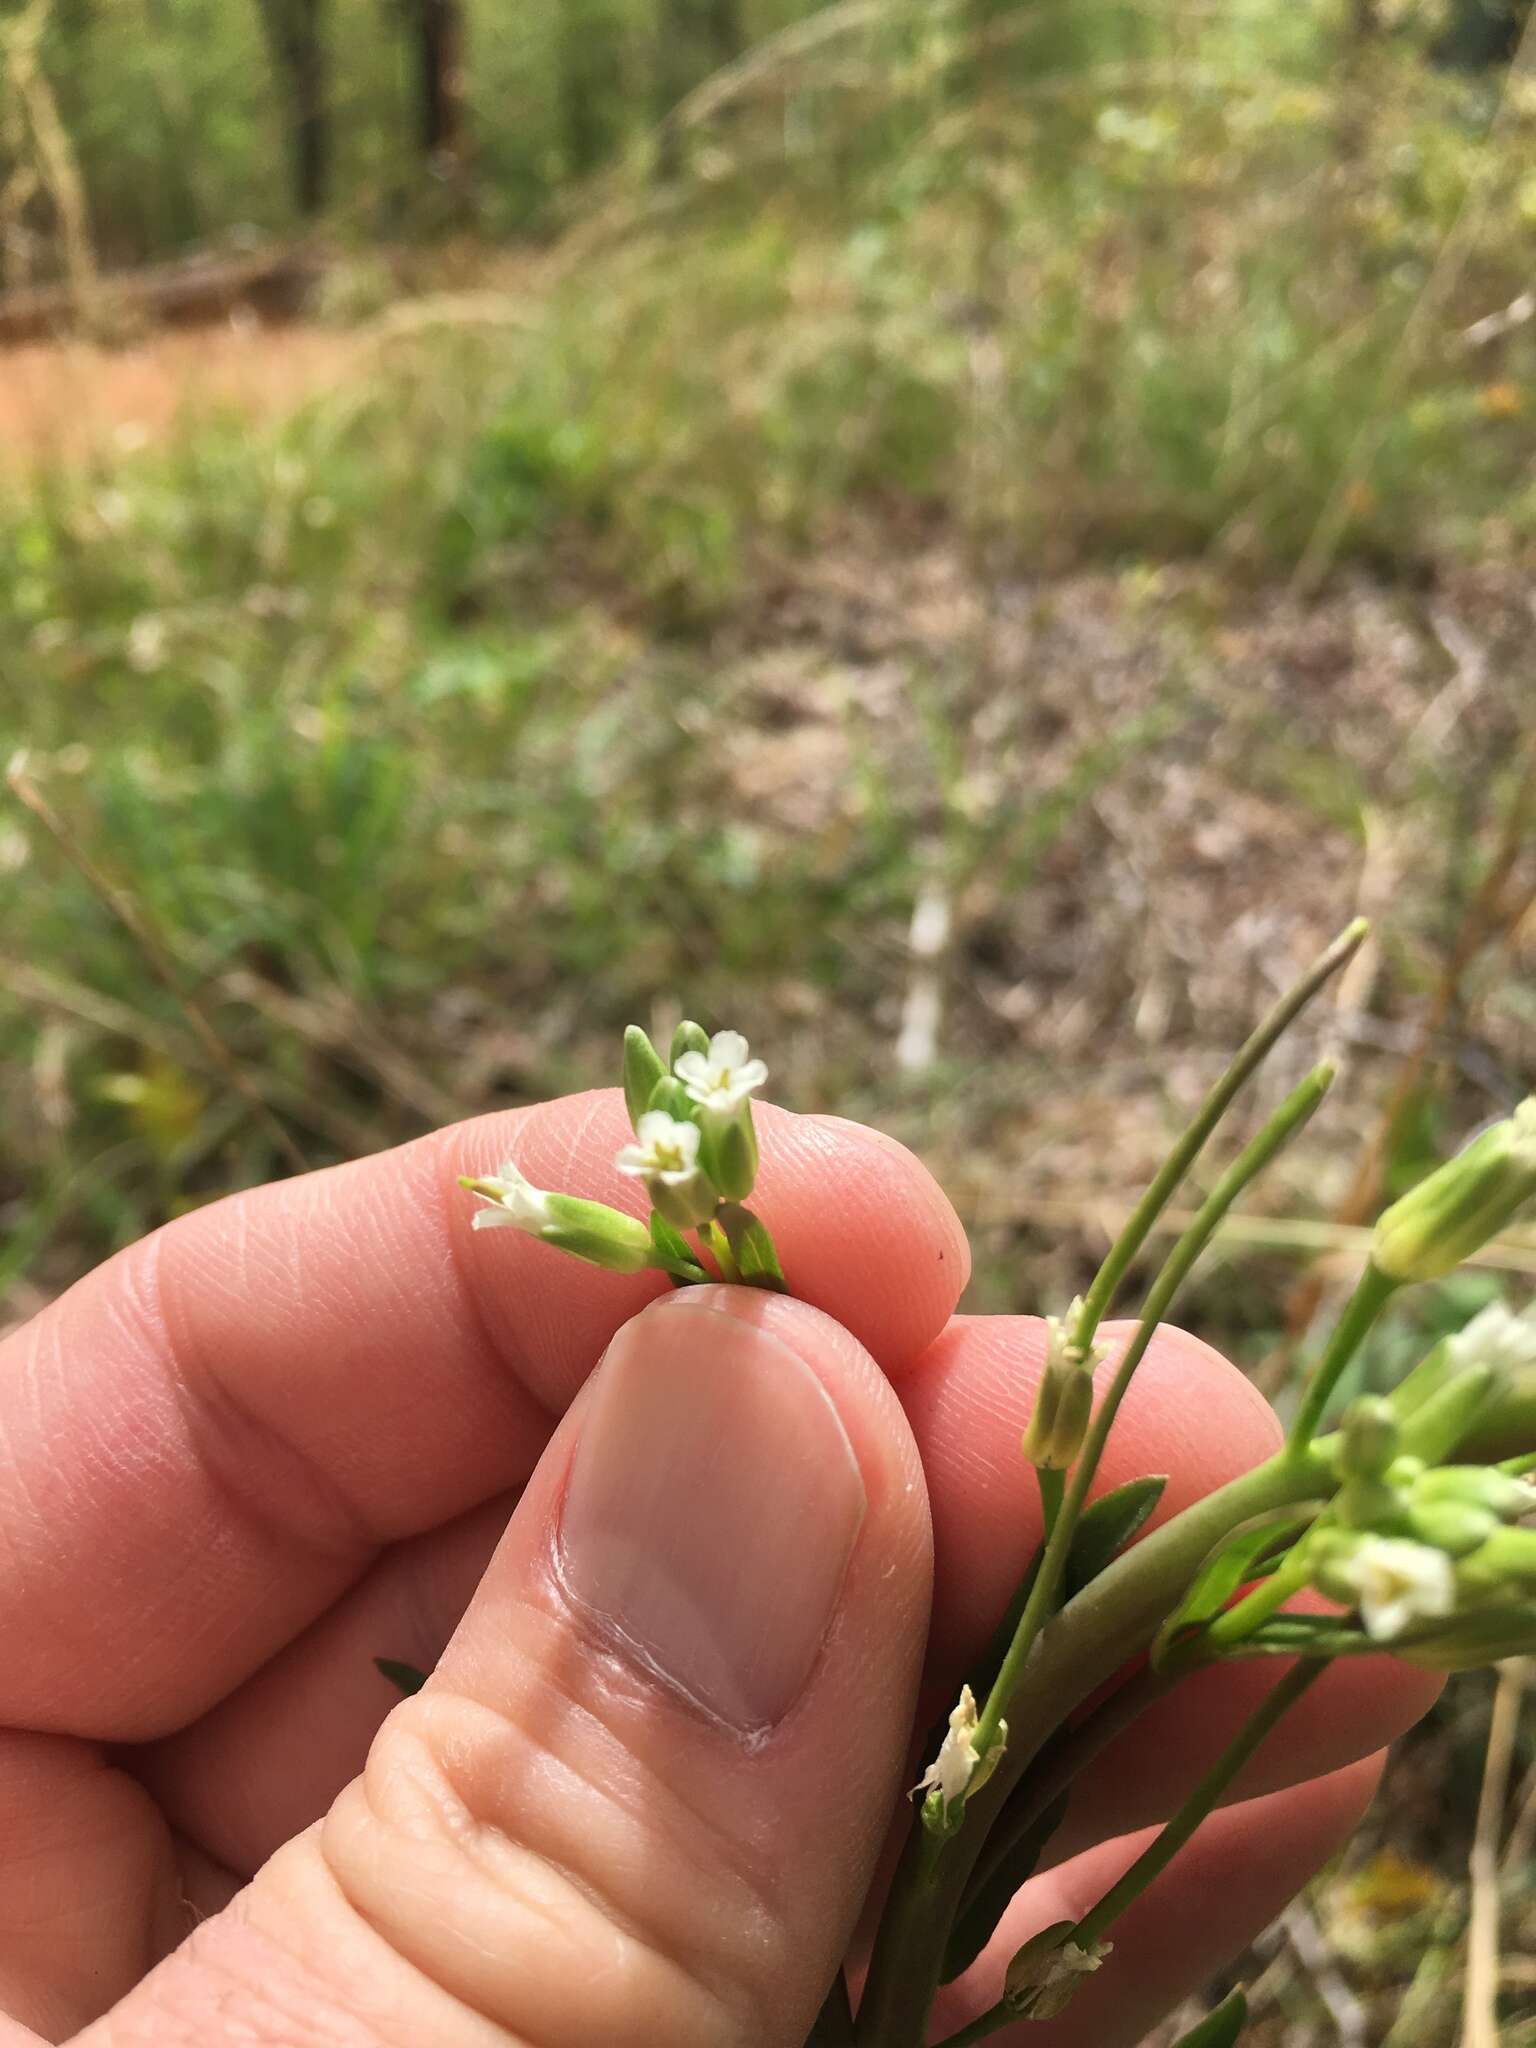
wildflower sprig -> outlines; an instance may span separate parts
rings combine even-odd
[[[1521,1104],[1383,1213],[1362,1272],[1300,1394],[1282,1451],[1154,1527],[1165,1481],[1149,1474],[1102,1493],[1100,1466],[1131,1382],[1197,1260],[1254,1180],[1322,1105],[1334,1075],[1326,1061],[1307,1074],[1219,1174],[1151,1277],[1132,1335],[1115,1356],[1097,1333],[1147,1242],[1244,1084],[1365,936],[1355,924],[1279,1002],[1215,1084],[1080,1296],[1046,1322],[1046,1357],[1022,1439],[1020,1468],[1040,1493],[1042,1538],[994,1635],[926,1745],[909,1841],[887,1898],[857,2012],[847,1984],[835,1984],[811,2038],[817,2048],[924,2048],[936,1989],[972,1967],[1057,1829],[1077,1780],[1109,1743],[1198,1668],[1234,1658],[1285,1658],[1290,1665],[1163,1830],[1097,1903],[1027,1940],[1008,1966],[1000,1996],[944,2045],[959,2048],[1020,2021],[1051,2018],[1112,1959],[1113,1925],[1179,1852],[1293,1705],[1335,1657],[1384,1654],[1443,1671],[1536,1651],[1536,1309],[1489,1308],[1427,1354],[1390,1394],[1356,1397],[1330,1426],[1337,1391],[1386,1305],[1403,1287],[1440,1278],[1486,1243],[1536,1190],[1536,1099]],[[741,1033],[679,1025],[664,1056],[638,1026],[625,1033],[622,1087],[633,1133],[614,1165],[646,1191],[647,1218],[531,1185],[514,1162],[463,1183],[482,1199],[476,1228],[514,1227],[611,1271],[661,1270],[680,1286],[716,1278],[785,1291],[773,1238],[751,1206],[760,1157],[752,1101],[769,1076]],[[1231,2048],[1243,2016],[1240,1998],[1211,2016],[1180,2048]]]
[[[463,1176],[460,1183],[488,1204],[474,1215],[475,1228],[512,1226],[590,1263],[618,1272],[661,1270],[681,1286],[718,1278],[780,1292],[788,1291],[768,1228],[744,1204],[756,1183],[759,1155],[750,1099],[768,1078],[768,1069],[739,1032],[727,1030],[708,1035],[692,1021],[679,1025],[672,1041],[670,1066],[638,1025],[625,1032],[622,1065],[623,1095],[636,1138],[615,1155],[618,1171],[643,1183],[651,1206],[648,1224],[603,1203],[535,1188],[510,1159],[489,1176]]]

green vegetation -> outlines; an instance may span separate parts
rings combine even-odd
[[[362,0],[335,0],[331,45],[350,54],[335,117],[331,261],[314,316],[336,329],[338,373],[279,417],[204,410],[141,449],[0,468],[0,741],[164,942],[177,988],[21,805],[0,818],[7,957],[0,969],[0,1287],[18,1312],[167,1215],[285,1169],[272,1118],[317,1165],[399,1140],[448,1117],[603,1081],[624,1023],[736,1022],[783,1054],[769,1093],[873,1117],[930,1157],[973,1229],[977,1306],[1060,1307],[1220,1061],[1279,985],[1356,906],[1380,919],[1380,945],[1345,992],[1338,1101],[1218,1251],[1189,1320],[1253,1364],[1301,1335],[1297,1287],[1332,1242],[1360,1143],[1383,1131],[1382,1193],[1530,1085],[1536,916],[1530,566],[1536,531],[1536,329],[1528,294],[1536,93],[1528,77],[1430,64],[1440,17],[1194,8],[752,8],[727,71],[708,11],[663,80],[647,18],[611,0],[612,34],[556,35],[557,11],[469,10],[466,181],[425,186],[405,131],[411,79]],[[293,217],[259,12],[221,0],[92,11],[58,4],[43,50],[105,265]],[[1382,2038],[1405,1976],[1423,1980],[1398,2048],[1455,2038],[1456,1881],[1358,1860],[1319,1900]],[[1519,1234],[1477,1272],[1400,1312],[1451,1328],[1536,1257]],[[1466,1696],[1420,1742],[1466,1815],[1483,1725]],[[1389,1316],[1361,1382],[1390,1384],[1415,1343]],[[927,978],[937,1013],[929,1056],[894,1058]],[[1261,2029],[1318,2009],[1294,1974],[1257,2018]],[[201,1041],[192,1002],[270,1113],[259,1115]],[[1447,1810],[1431,1800],[1394,1835],[1429,1853]],[[46,275],[54,223],[45,192],[24,214]],[[3,132],[0,183],[24,160],[28,131]]]

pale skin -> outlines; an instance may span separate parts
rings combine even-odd
[[[914,1781],[913,1727],[949,1704],[1039,1534],[1018,1442],[1044,1346],[1034,1319],[954,1317],[968,1254],[949,1204],[910,1154],[850,1124],[763,1111],[760,1207],[799,1300],[700,1290],[686,1304],[655,1277],[601,1274],[509,1230],[476,1237],[456,1178],[512,1155],[535,1183],[635,1206],[613,1158],[629,1134],[618,1095],[604,1092],[456,1126],[393,1153],[211,1204],[109,1262],[0,1347],[0,2000],[0,2048],[218,2048],[800,2048],[835,1959],[858,1948],[859,1914],[902,1790]],[[776,1696],[771,1724],[744,1729],[686,1697],[576,1598],[556,1556],[594,1406],[593,1369],[623,1327],[630,1372],[739,1375],[803,1369],[862,1504],[835,1572],[795,1548],[814,1540],[815,1515],[785,1510],[780,1541],[788,1583],[826,1586],[830,1617],[805,1670],[768,1650]],[[1127,2048],[1253,1936],[1351,1832],[1372,1792],[1380,1748],[1425,1710],[1433,1684],[1381,1658],[1330,1672],[1181,1860],[1117,1928],[1115,1954],[1060,2019],[995,2036],[1007,2048]],[[992,2003],[1007,1954],[1034,1929],[1090,1905],[1275,1675],[1242,1667],[1196,1679],[1108,1755],[991,1951],[942,2001],[935,2038]],[[1169,1329],[1155,1343],[1118,1424],[1101,1482],[1167,1471],[1166,1514],[1270,1452],[1279,1427],[1244,1379],[1200,1341]],[[713,1470],[745,1500],[820,1479],[723,1432]],[[425,1693],[400,1703],[371,1663],[377,1653],[440,1668]]]

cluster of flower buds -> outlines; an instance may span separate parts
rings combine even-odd
[[[1081,1296],[1073,1299],[1064,1317],[1047,1317],[1047,1355],[1031,1418],[1022,1438],[1023,1454],[1040,1470],[1065,1471],[1075,1460],[1082,1445],[1092,1413],[1094,1371],[1107,1348],[1091,1339],[1083,1341],[1078,1334],[1084,1306]]]
[[[935,1757],[913,1790],[913,1796],[924,1795],[923,1820],[929,1831],[942,1837],[954,1832],[960,1824],[966,1798],[980,1791],[1004,1756],[1007,1736],[1007,1721],[999,1721],[996,1737],[983,1754],[976,1747],[979,1718],[975,1696],[968,1684],[963,1686],[959,1700],[949,1716],[947,1728]]]
[[[784,1282],[771,1238],[761,1221],[742,1205],[755,1185],[759,1157],[750,1098],[767,1080],[767,1069],[738,1031],[720,1031],[709,1037],[699,1025],[685,1021],[674,1034],[669,1067],[644,1031],[632,1025],[624,1036],[623,1093],[636,1138],[616,1155],[618,1171],[643,1182],[652,1208],[648,1224],[602,1203],[536,1189],[510,1160],[489,1176],[463,1177],[460,1183],[488,1204],[474,1216],[475,1227],[513,1226],[593,1264],[619,1272],[660,1269],[682,1285],[716,1278],[683,1233],[697,1232],[721,1277],[783,1292]]]
[[[1367,1396],[1350,1404],[1334,1443],[1341,1485],[1329,1515],[1306,1541],[1313,1585],[1330,1597],[1357,1610],[1366,1636],[1422,1661],[1486,1660],[1486,1641],[1508,1639],[1515,1648],[1536,1648],[1536,1531],[1518,1525],[1536,1512],[1536,1484],[1521,1468],[1528,1460],[1505,1465],[1438,1461],[1459,1448],[1446,1425],[1463,1433],[1511,1374],[1536,1364],[1536,1309],[1517,1316],[1498,1305],[1483,1311],[1388,1399]]]

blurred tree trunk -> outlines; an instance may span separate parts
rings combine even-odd
[[[1491,68],[1508,64],[1517,52],[1531,9],[1533,0],[1453,0],[1449,21],[1433,50],[1434,61],[1446,67],[1470,69]]]
[[[418,131],[422,149],[427,158],[449,172],[459,169],[463,154],[464,23],[460,0],[414,0],[413,12],[417,59]]]
[[[559,0],[556,57],[558,69],[557,89],[565,168],[578,177],[596,169],[609,153],[617,131],[616,113],[622,89],[621,35],[611,9],[588,0]]]
[[[293,195],[299,215],[310,220],[322,210],[329,193],[331,146],[328,77],[324,39],[324,0],[260,0],[261,12],[278,80],[286,100],[284,111],[289,140]]]

